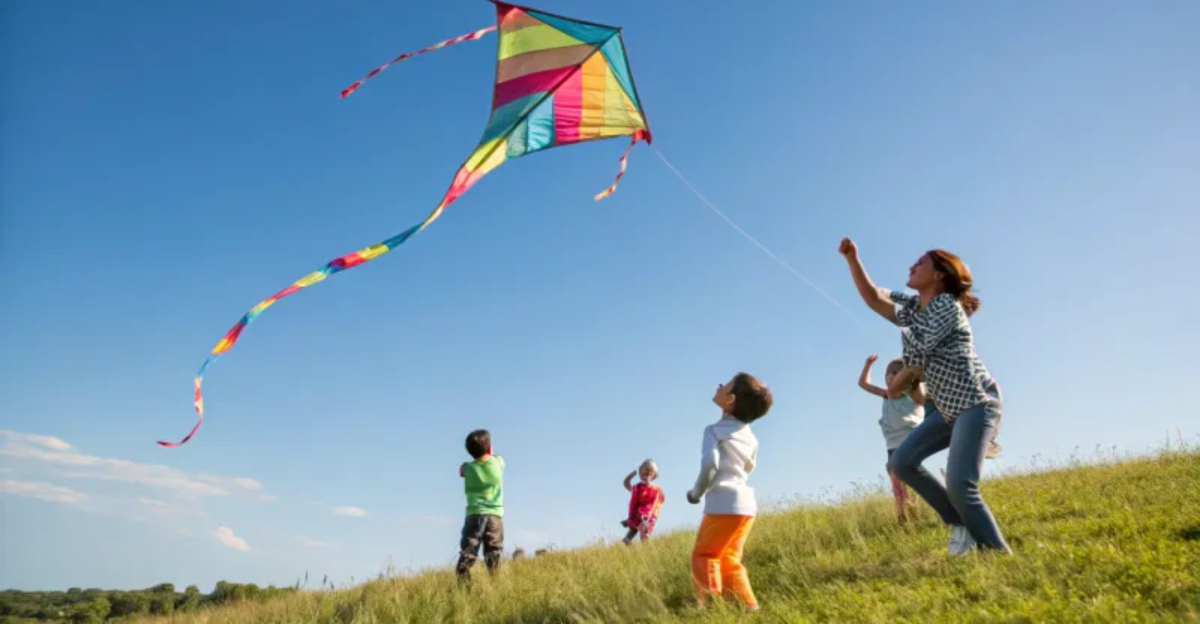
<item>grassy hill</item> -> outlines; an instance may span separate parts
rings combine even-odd
[[[490,580],[480,572],[471,589],[459,589],[450,571],[434,571],[419,576],[381,580],[348,590],[301,593],[263,604],[230,605],[170,618],[179,624],[470,622],[474,624],[532,622],[955,622],[1200,622],[1200,452],[1166,450],[1150,458],[1063,467],[984,481],[984,493],[1016,553],[1014,557],[974,554],[952,560],[944,554],[948,533],[924,507],[920,523],[908,531],[896,526],[889,499],[877,492],[864,493],[832,506],[802,506],[761,517],[748,543],[746,562],[764,611],[752,616],[722,605],[702,613],[692,606],[688,561],[693,535],[687,531],[660,537],[648,545],[596,547],[507,563],[501,575]]]

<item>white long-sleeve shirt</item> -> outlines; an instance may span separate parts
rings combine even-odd
[[[748,475],[754,470],[759,442],[748,425],[727,414],[717,422],[705,428],[702,446],[701,469],[691,493],[694,498],[705,497],[704,513],[754,516],[758,510],[753,488],[748,485]]]

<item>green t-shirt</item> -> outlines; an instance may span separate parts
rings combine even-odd
[[[467,515],[484,515],[503,516],[502,478],[505,465],[501,457],[494,455],[483,461],[474,461],[463,464],[464,489],[467,500]]]

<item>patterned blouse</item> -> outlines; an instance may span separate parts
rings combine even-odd
[[[902,327],[903,361],[908,366],[924,367],[926,383],[935,406],[948,423],[968,409],[993,398],[985,391],[992,382],[992,377],[974,350],[971,330],[965,310],[951,294],[940,294],[923,310],[919,309],[919,297],[889,290],[888,297],[900,307],[896,312],[897,324]]]

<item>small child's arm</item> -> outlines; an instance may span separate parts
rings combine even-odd
[[[924,373],[922,367],[917,367],[905,366],[901,371],[894,376],[888,387],[886,395],[889,398],[899,398],[906,391],[912,392],[915,386],[919,385],[923,379]]]
[[[627,491],[632,491],[632,487],[631,482],[633,477],[637,475],[637,471],[633,471],[627,475],[624,480],[623,485]]]
[[[694,485],[687,495],[688,501],[694,504],[698,503],[711,486],[712,482],[716,475],[719,462],[719,456],[714,435],[706,429],[702,445],[701,462],[701,469]]]
[[[877,396],[886,398],[888,395],[887,391],[870,383],[870,371],[872,366],[877,359],[877,355],[872,355],[867,358],[862,369],[858,382],[859,387],[869,393]]]
[[[460,464],[459,473],[460,478],[466,477],[465,476],[465,464]]]

